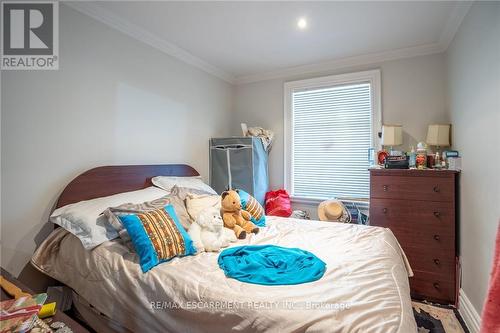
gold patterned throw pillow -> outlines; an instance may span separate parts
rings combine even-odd
[[[173,258],[195,254],[196,250],[190,237],[180,223],[173,207],[170,203],[163,208],[135,214],[121,215],[118,217],[126,229],[131,239],[134,248],[140,259],[140,264],[143,272],[146,272],[157,265]]]

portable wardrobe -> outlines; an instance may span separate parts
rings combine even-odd
[[[231,137],[229,138],[214,138],[210,139],[210,184],[213,189],[219,193],[228,189],[241,189],[254,196],[263,206],[266,193],[269,185],[268,176],[268,155],[260,138],[254,137]]]

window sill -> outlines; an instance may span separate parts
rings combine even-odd
[[[318,204],[328,199],[322,198],[311,198],[293,197],[291,195],[291,199],[292,203],[312,204]]]

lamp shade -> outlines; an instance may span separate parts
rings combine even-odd
[[[428,145],[439,146],[450,146],[450,124],[432,124],[428,126],[426,142]]]
[[[383,125],[382,130],[382,145],[387,146],[394,146],[401,145],[403,142],[402,131],[402,125]]]

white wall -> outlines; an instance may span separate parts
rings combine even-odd
[[[453,140],[455,146],[463,156],[463,169],[461,174],[460,239],[460,247],[463,272],[462,288],[478,312],[481,311],[486,293],[493,255],[495,235],[500,215],[500,148],[500,2],[475,2],[460,27],[447,53],[448,74],[449,110],[450,118],[454,127]]]
[[[189,163],[205,177],[208,173],[208,137],[227,135],[232,98],[232,86],[193,67],[189,66],[65,6],[60,5],[60,69],[56,71],[2,71],[1,174],[2,181],[1,196],[1,265],[16,275],[23,270],[35,248],[35,242],[40,242],[52,226],[47,223],[49,212],[59,194],[67,183],[81,172],[96,166],[117,164]]]
[[[239,123],[245,122],[250,126],[260,126],[273,130],[276,135],[276,141],[270,155],[269,169],[270,173],[270,185],[272,189],[282,188],[284,181],[283,173],[284,157],[283,85],[286,81],[379,68],[381,69],[382,83],[382,111],[384,123],[402,124],[405,134],[402,148],[406,148],[418,141],[425,140],[427,125],[434,122],[444,122],[448,121],[445,104],[446,89],[444,55],[436,54],[386,62],[377,65],[365,66],[334,71],[327,71],[313,75],[295,77],[238,85],[235,92],[235,111],[232,128],[234,136],[238,134]],[[315,211],[314,207],[296,205],[296,207],[310,209],[310,213],[315,217]]]

